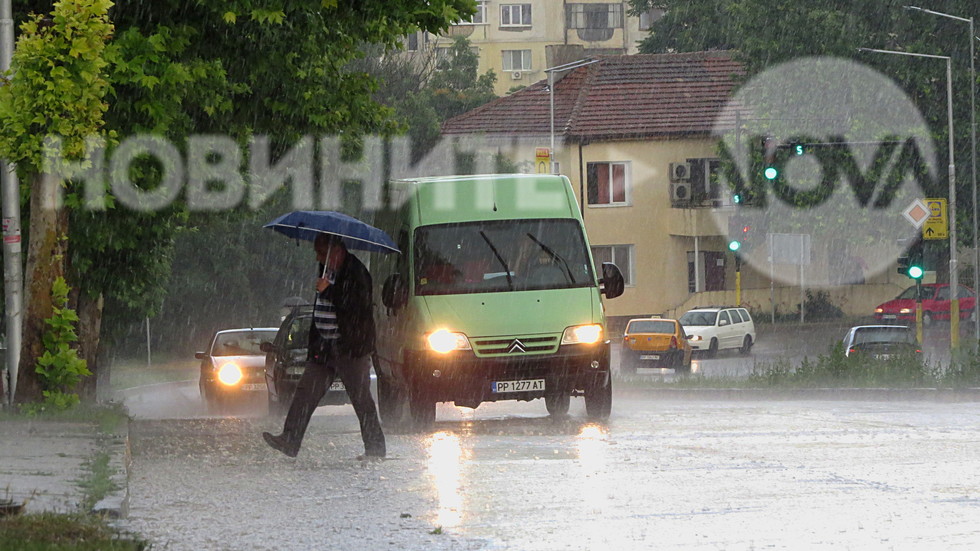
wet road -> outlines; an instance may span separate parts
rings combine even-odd
[[[319,408],[299,457],[291,460],[264,446],[258,433],[279,428],[280,421],[242,411],[240,416],[213,419],[188,410],[172,416],[147,415],[166,402],[190,408],[197,387],[173,385],[148,389],[153,399],[130,394],[133,413],[130,527],[151,539],[159,549],[521,549],[928,549],[974,548],[980,540],[980,470],[975,462],[980,453],[980,403],[785,401],[778,402],[653,400],[640,393],[616,393],[612,418],[604,426],[586,423],[582,398],[573,399],[570,418],[557,422],[547,417],[543,402],[485,404],[475,410],[440,404],[435,429],[425,434],[388,434],[389,460],[365,464],[354,459],[362,450],[355,416],[347,405]]]

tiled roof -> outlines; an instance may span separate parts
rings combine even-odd
[[[555,84],[555,135],[580,140],[611,140],[647,137],[676,137],[709,134],[720,111],[731,97],[736,84],[735,78],[745,71],[727,50],[676,54],[651,54],[604,56],[600,62],[575,69]],[[442,129],[445,135],[475,134],[496,135],[548,135],[550,131],[550,100],[546,81],[542,81],[446,121]]]

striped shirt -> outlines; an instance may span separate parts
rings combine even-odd
[[[336,307],[332,302],[318,295],[314,307],[314,323],[319,332],[320,336],[324,339],[339,339],[339,327],[337,322]],[[331,285],[335,283],[336,274],[333,272],[327,272],[326,277]]]

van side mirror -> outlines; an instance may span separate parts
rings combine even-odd
[[[392,309],[397,309],[403,307],[407,302],[407,289],[401,274],[392,274],[384,282],[382,288],[382,302],[385,307]]]
[[[719,327],[721,327],[729,325],[729,321],[725,320],[720,320],[718,324]]]
[[[608,298],[615,298],[619,296],[624,292],[625,282],[621,272],[615,264],[603,262],[601,266],[602,270],[602,278],[599,283],[600,283],[601,292]]]

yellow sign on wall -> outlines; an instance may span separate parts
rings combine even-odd
[[[550,148],[544,148],[540,147],[535,149],[535,162],[536,172],[539,174],[550,174]]]
[[[943,198],[926,198],[925,202],[930,212],[930,217],[922,224],[922,235],[924,239],[935,240],[948,239],[947,199]]]

